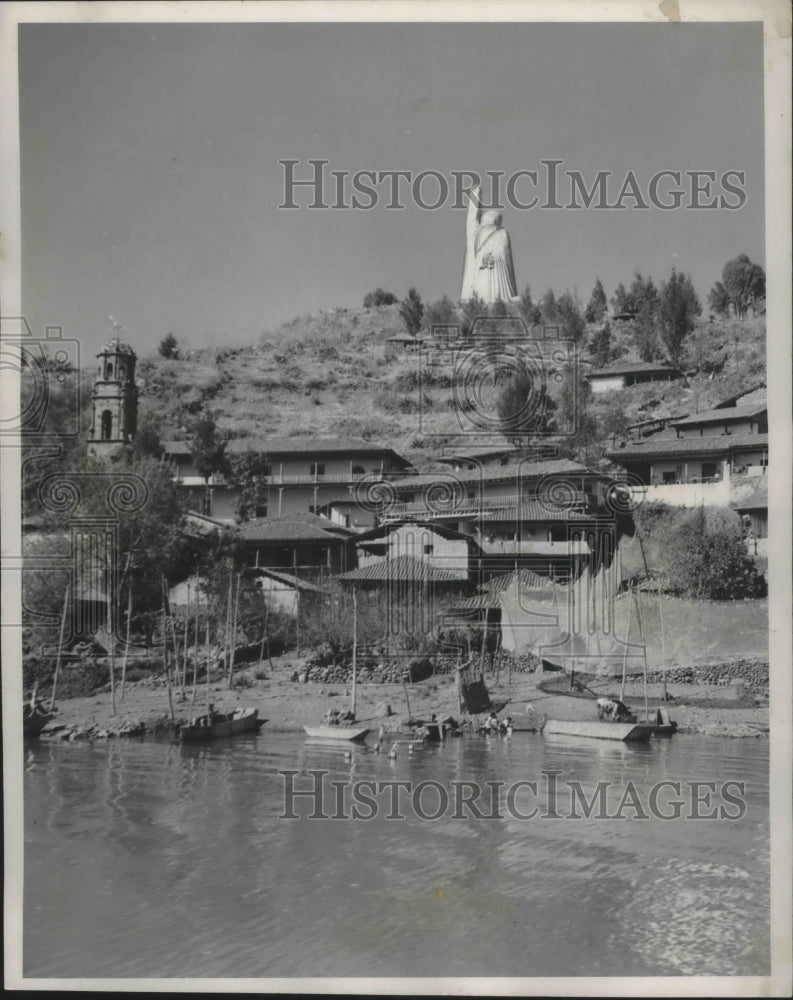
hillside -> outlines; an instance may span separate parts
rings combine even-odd
[[[431,377],[423,381],[419,400],[417,354],[386,344],[388,338],[405,332],[396,306],[357,310],[337,309],[299,317],[262,336],[259,342],[246,347],[217,347],[188,351],[176,361],[156,356],[140,359],[139,372],[141,411],[150,411],[161,421],[163,437],[184,437],[196,414],[209,411],[222,431],[232,437],[262,436],[339,435],[361,438],[393,447],[415,463],[426,467],[440,451],[441,439],[425,440],[419,410],[430,416],[434,433],[452,438],[460,432],[454,407],[455,369],[449,354],[431,369]],[[652,417],[699,411],[765,376],[765,319],[703,321],[690,337],[685,367],[690,377],[671,383],[642,385],[591,399],[590,408],[604,442],[624,425]],[[618,326],[612,330],[612,347],[620,362],[639,360],[629,330]],[[588,360],[587,343],[594,331],[588,328],[580,356]]]

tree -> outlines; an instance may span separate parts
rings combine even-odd
[[[397,297],[393,293],[385,291],[379,287],[372,292],[366,294],[363,300],[363,307],[368,309],[391,305],[397,303]]]
[[[701,304],[688,275],[673,270],[670,278],[662,284],[658,314],[660,334],[673,364],[679,364],[685,339],[694,328],[696,318],[701,312]]]
[[[589,323],[600,323],[607,313],[607,300],[603,286],[599,278],[596,278],[596,282],[591,294],[590,299],[585,311],[585,320]]]
[[[421,330],[424,307],[420,296],[416,289],[412,287],[408,291],[407,297],[400,303],[399,312],[405,324],[408,334],[415,335]]]
[[[170,359],[177,359],[179,356],[178,343],[173,333],[169,332],[160,342],[158,348],[158,352],[163,358]]]
[[[700,508],[694,511],[680,511],[665,515],[655,532],[662,543],[666,566],[666,576],[671,589],[697,599],[722,600],[761,596],[765,591],[764,582],[743,542],[739,518],[734,512]]]
[[[569,291],[565,291],[556,302],[556,311],[562,330],[562,336],[577,342],[582,338],[585,330],[584,318],[577,302]]]
[[[617,287],[610,301],[614,314],[617,315],[633,311],[632,303],[624,284],[620,283]]]
[[[589,349],[593,364],[597,367],[603,367],[607,365],[611,359],[611,330],[610,325],[607,320],[594,334],[589,343]]]
[[[520,297],[519,310],[528,326],[539,325],[542,321],[542,314],[538,305],[534,303],[531,295],[530,286],[527,285],[522,293]]]
[[[750,307],[755,311],[759,300],[765,296],[765,273],[759,265],[752,263],[749,257],[745,254],[741,254],[725,264],[722,273],[722,281],[735,313],[738,318],[745,318]]]
[[[191,428],[191,454],[198,473],[204,478],[206,499],[205,503],[208,510],[209,504],[209,479],[214,473],[227,474],[231,471],[225,452],[226,448],[226,441],[222,440],[214,421],[207,413],[195,420]]]
[[[542,298],[540,306],[541,310],[542,320],[545,324],[555,324],[559,320],[557,309],[556,299],[552,289],[548,289]]]
[[[721,281],[717,281],[711,289],[708,296],[708,304],[713,313],[717,315],[724,316],[728,316],[731,303],[730,297],[724,285]]]
[[[464,340],[470,339],[476,319],[487,316],[487,305],[475,294],[462,303],[461,328],[461,335]]]
[[[161,458],[165,450],[160,437],[160,427],[158,418],[151,412],[144,412],[139,418],[135,434],[130,446],[132,458],[137,461],[148,457]]]
[[[270,462],[268,457],[256,452],[250,452],[235,457],[230,463],[230,483],[239,490],[236,506],[238,520],[244,522],[255,516],[258,509],[267,504],[269,493],[267,478],[270,474]]]
[[[424,315],[425,323],[428,329],[432,331],[434,327],[445,327],[456,326],[458,322],[457,312],[454,305],[446,295],[443,295],[441,299],[427,306]]]
[[[557,430],[565,432],[559,440],[562,453],[570,457],[587,456],[589,449],[597,439],[597,423],[590,411],[591,390],[588,381],[578,377],[576,367],[568,366],[564,373],[559,393],[559,401],[556,422]]]
[[[633,322],[633,333],[638,353],[642,360],[648,362],[655,361],[661,354],[658,342],[658,317],[659,295],[651,277],[646,279],[637,270],[626,299],[629,311],[635,314]]]
[[[526,371],[517,373],[505,383],[496,400],[496,407],[504,436],[513,441],[521,441],[525,438],[550,433],[553,427],[553,412],[557,407],[548,395],[544,385],[537,386],[531,373]]]

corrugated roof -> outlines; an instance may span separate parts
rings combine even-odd
[[[613,376],[644,373],[651,374],[661,373],[680,374],[678,370],[671,366],[656,363],[646,362],[630,362],[620,365],[616,365],[594,370],[586,374],[586,378],[606,377]]]
[[[739,406],[723,408],[716,408],[688,415],[684,418],[673,421],[671,425],[675,427],[694,426],[711,423],[722,424],[732,421],[749,419],[765,412],[767,408],[764,404],[756,404],[752,406]]]
[[[733,451],[761,449],[765,451],[768,447],[768,434],[757,434],[755,435],[725,435],[697,438],[675,438],[662,441],[650,437],[645,443],[629,442],[624,448],[611,451],[606,455],[610,460],[619,464],[623,459],[638,459],[668,456],[676,457],[695,456],[725,455]]]
[[[409,555],[404,555],[390,560],[385,559],[376,563],[341,574],[336,579],[348,582],[377,582],[460,583],[465,582],[465,578]]]

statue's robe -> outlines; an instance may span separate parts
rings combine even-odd
[[[483,219],[476,200],[469,196],[466,249],[461,298],[465,301],[476,295],[487,305],[500,300],[506,302],[517,298],[517,291],[509,235],[497,222],[498,214],[494,212],[485,212]]]

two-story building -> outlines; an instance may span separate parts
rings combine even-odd
[[[254,513],[256,518],[278,518],[298,513],[315,513],[333,500],[358,499],[374,488],[374,484],[411,468],[410,464],[392,449],[356,439],[298,436],[293,438],[265,439],[242,438],[230,440],[225,449],[231,466],[236,460],[251,456],[257,460],[258,500]],[[176,481],[189,495],[191,505],[202,514],[227,522],[236,520],[240,489],[234,477],[214,474],[206,482],[196,469],[189,442],[166,441],[164,445],[167,457],[174,463]]]
[[[348,568],[348,540],[353,533],[318,516],[305,512],[300,512],[285,517],[256,519],[240,525],[235,529],[243,550],[245,566],[270,568],[288,573],[295,577],[321,581]]]
[[[626,469],[646,486],[646,498],[680,506],[712,505],[725,507],[731,505],[731,489],[742,480],[764,476],[768,465],[768,427],[764,386],[756,386],[727,400],[710,409],[673,420],[663,431],[645,438],[625,441],[609,453],[608,458]]]

